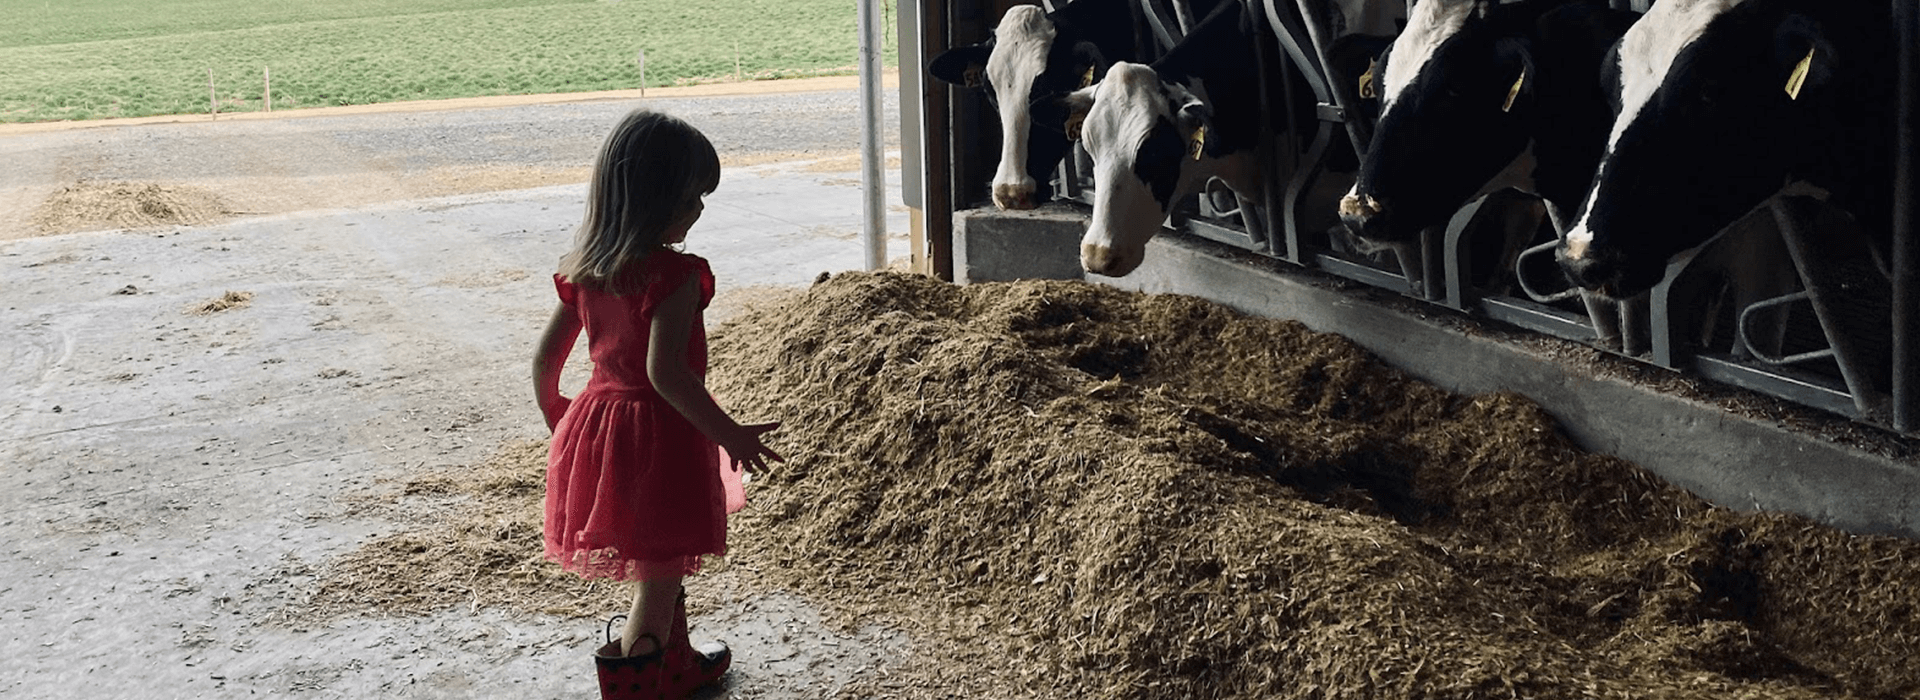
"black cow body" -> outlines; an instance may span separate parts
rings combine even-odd
[[[1411,24],[1375,67],[1375,80],[1393,76],[1380,90],[1385,105],[1353,189],[1340,203],[1342,222],[1365,241],[1386,244],[1414,241],[1422,230],[1444,224],[1474,193],[1490,188],[1499,176],[1530,147],[1533,156],[1525,187],[1542,196],[1558,230],[1564,231],[1589,186],[1603,150],[1609,124],[1606,96],[1599,81],[1599,66],[1610,47],[1638,15],[1609,9],[1599,0],[1539,0],[1503,5],[1481,1],[1430,0],[1415,9]]]
[[[1747,0],[1734,5],[1696,0],[1661,0],[1621,41],[1605,63],[1615,114],[1603,159],[1574,226],[1555,253],[1573,283],[1617,299],[1642,294],[1660,281],[1669,258],[1701,243],[1794,180],[1832,191],[1834,203],[1851,211],[1867,231],[1884,237],[1889,230],[1893,82],[1896,78],[1892,24],[1887,3],[1816,0]]]
[[[1062,101],[1066,94],[1086,86],[1116,62],[1146,60],[1137,50],[1135,0],[1078,0],[1048,14],[1036,7],[1022,4],[1009,9],[991,39],[978,44],[954,48],[933,59],[928,69],[936,78],[958,85],[981,88],[999,113],[1003,143],[1001,159],[991,188],[996,206],[1008,209],[1030,209],[1052,196],[1048,182],[1052,170],[1068,152],[1071,143],[1065,131],[1066,114]],[[1230,0],[1192,0],[1189,4],[1198,13]]]
[[[1210,178],[1219,177],[1245,201],[1257,199],[1262,175],[1253,155],[1268,124],[1261,118],[1257,41],[1271,39],[1252,8],[1236,0],[1215,8],[1167,55],[1147,66],[1117,62],[1095,87],[1076,92],[1068,98],[1070,110],[1084,115],[1084,142],[1094,161],[1095,197],[1092,220],[1082,244],[1082,267],[1091,272],[1114,276],[1129,274],[1144,258],[1146,244],[1159,230],[1176,201],[1199,190]]]

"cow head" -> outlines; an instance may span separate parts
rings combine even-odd
[[[1603,66],[1616,111],[1605,156],[1573,226],[1556,250],[1556,257],[1572,283],[1614,298],[1629,298],[1658,284],[1671,257],[1699,244],[1779,190],[1799,164],[1826,157],[1819,142],[1830,137],[1810,121],[1838,72],[1863,68],[1846,64],[1846,48],[1828,40],[1814,21],[1750,0],[1744,4],[1691,0],[1662,0],[1622,38]]]
[[[1206,134],[1213,118],[1209,105],[1180,83],[1163,83],[1151,67],[1123,62],[1115,64],[1096,86],[1072,93],[1067,100],[1070,117],[1094,162],[1095,192],[1092,219],[1081,245],[1083,269],[1106,276],[1126,276],[1144,260],[1146,243],[1158,232],[1177,198],[1196,192],[1207,177],[1219,173],[1221,155],[1209,146]]]
[[[932,76],[950,83],[983,90],[998,114],[1002,137],[1001,155],[992,184],[993,202],[1002,209],[1033,209],[1050,193],[1045,185],[1055,165],[1067,154],[1070,144],[1065,132],[1065,94],[1088,86],[1103,64],[1100,51],[1089,41],[1056,41],[1061,30],[1038,7],[1020,4],[1009,9],[987,42],[954,48],[936,57],[928,66]]]
[[[1389,46],[1362,81],[1361,97],[1379,99],[1382,110],[1354,187],[1338,204],[1342,221],[1353,233],[1370,242],[1412,241],[1421,229],[1443,223],[1471,196],[1526,149],[1535,83],[1538,75],[1524,31],[1488,17],[1489,4],[1483,0],[1429,0],[1415,5],[1408,26]]]

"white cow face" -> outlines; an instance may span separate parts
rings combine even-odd
[[[1027,172],[1028,148],[1033,116],[1030,104],[1036,81],[1045,69],[1056,33],[1054,25],[1037,6],[1019,5],[1008,10],[995,32],[996,44],[986,63],[985,69],[1002,125],[1002,152],[992,184],[992,197],[997,207],[1004,209],[1030,209],[1037,205],[1035,201],[1036,179]]]
[[[1071,147],[1064,130],[1066,115],[1064,95],[1089,85],[1105,61],[1098,47],[1089,41],[1073,39],[1070,30],[1060,27],[1033,5],[1018,5],[1009,9],[987,42],[953,48],[931,61],[928,71],[939,80],[983,91],[997,114],[1002,136],[1001,153],[992,183],[993,202],[1001,209],[1033,209],[1048,195],[1044,182]]]
[[[1205,131],[1211,120],[1209,106],[1179,84],[1164,84],[1148,66],[1116,62],[1099,84],[1068,96],[1069,132],[1077,130],[1094,162],[1095,193],[1092,220],[1081,246],[1083,269],[1107,276],[1124,276],[1144,261],[1146,244],[1159,230],[1174,201],[1197,190],[1210,172],[1205,157]]]

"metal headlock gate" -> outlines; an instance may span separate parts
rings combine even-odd
[[[1891,249],[1878,250],[1817,199],[1788,188],[1701,246],[1676,257],[1639,314],[1622,314],[1624,348],[1606,348],[1639,361],[1778,397],[1907,434],[1920,434],[1920,212],[1914,203],[1916,134],[1920,105],[1920,12],[1914,0],[1890,0],[1896,27],[1900,81],[1892,96],[1897,111]],[[1511,190],[1476,198],[1458,211],[1447,226],[1425,232],[1410,263],[1358,254],[1333,235],[1336,197],[1352,184],[1354,162],[1365,152],[1371,133],[1352,78],[1329,71],[1332,18],[1326,0],[1277,0],[1279,25],[1260,46],[1261,101],[1273,125],[1260,147],[1270,176],[1261,198],[1268,216],[1246,218],[1215,183],[1174,213],[1167,225],[1181,231],[1473,315],[1576,341],[1593,343],[1598,336],[1574,291],[1537,282],[1559,278],[1547,251],[1556,241],[1549,225],[1521,253],[1487,254],[1487,238],[1523,203]],[[952,217],[956,209],[991,205],[986,189],[995,165],[998,128],[981,98],[927,77],[924,66],[947,48],[985,40],[994,21],[1014,3],[1007,0],[925,0],[901,6],[902,131],[907,157],[902,180],[916,220],[915,258],[926,272],[953,279]],[[1137,0],[1132,7],[1138,55],[1158,56],[1180,41],[1179,0]],[[1091,205],[1087,155],[1076,146],[1055,173],[1054,196]],[[1729,279],[1757,265],[1765,282],[1741,288]],[[1312,100],[1314,124],[1292,124],[1298,100]],[[1646,12],[1653,0],[1612,0],[1615,8]],[[1049,11],[1066,0],[1046,0]]]

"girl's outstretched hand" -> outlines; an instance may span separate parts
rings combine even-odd
[[[780,427],[779,421],[759,424],[742,425],[722,442],[721,446],[729,457],[735,470],[744,467],[749,473],[758,474],[768,470],[768,461],[784,462],[784,458],[766,446],[762,441],[761,436]]]

